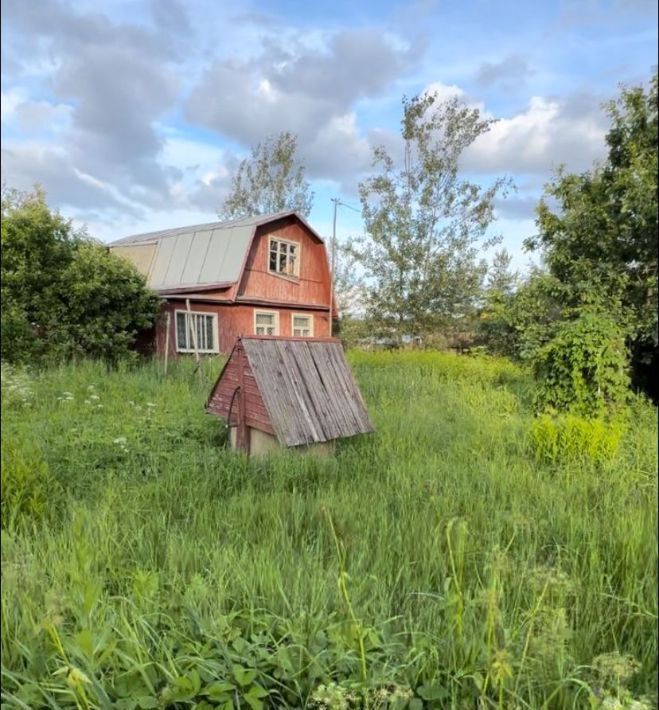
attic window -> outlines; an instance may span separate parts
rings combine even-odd
[[[269,271],[275,274],[292,277],[299,277],[299,259],[300,245],[297,243],[271,238],[269,242]]]
[[[313,337],[313,316],[300,314],[292,314],[292,332],[294,337]]]
[[[255,335],[279,335],[279,314],[275,311],[255,311]]]
[[[191,312],[176,310],[176,348],[178,352],[195,352],[195,348],[200,353],[219,353],[217,334],[217,316],[212,313]]]

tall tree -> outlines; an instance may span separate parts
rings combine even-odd
[[[360,196],[367,237],[353,245],[353,250],[366,274],[369,314],[377,318],[387,330],[396,334],[427,332],[439,326],[462,321],[472,313],[481,292],[486,266],[478,257],[479,248],[487,243],[486,233],[494,218],[493,201],[506,187],[508,181],[498,178],[490,187],[484,188],[462,177],[459,171],[459,160],[463,153],[478,137],[489,129],[491,121],[482,119],[477,109],[466,106],[457,97],[440,103],[436,95],[425,94],[411,99],[403,99],[402,135],[404,147],[401,166],[382,146],[374,150],[374,166],[380,172],[360,184]]]
[[[487,278],[487,290],[489,294],[496,294],[502,296],[507,296],[513,293],[519,281],[519,272],[511,268],[512,260],[512,255],[504,248],[495,252],[491,266],[488,271]]]
[[[552,274],[565,286],[570,307],[595,306],[615,314],[626,331],[637,374],[657,363],[657,262],[658,238],[657,205],[658,174],[657,75],[656,70],[648,85],[622,89],[620,97],[606,106],[612,122],[607,137],[608,155],[605,161],[586,173],[576,175],[560,170],[555,178],[546,188],[546,196],[558,204],[558,209],[552,209],[545,198],[538,207],[538,235],[526,241],[529,248],[540,248]]]
[[[221,218],[233,219],[290,210],[296,210],[306,217],[310,213],[313,200],[313,194],[305,177],[305,167],[297,155],[297,137],[288,132],[283,132],[275,137],[271,136],[252,149],[251,157],[241,162],[232,182],[231,190],[218,213]]]

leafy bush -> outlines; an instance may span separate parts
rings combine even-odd
[[[536,459],[553,463],[586,461],[605,462],[612,460],[618,451],[626,426],[623,419],[619,418],[608,421],[601,419],[588,419],[572,414],[553,416],[545,414],[535,419],[531,426],[530,433],[531,444]]]
[[[537,386],[535,402],[538,411],[569,411],[588,416],[600,414],[627,400],[629,388],[628,361],[622,330],[614,320],[600,313],[584,311],[574,320],[563,322],[557,327],[554,337],[537,351],[533,365]]]
[[[21,363],[66,359],[72,356],[91,355],[114,363],[132,354],[131,348],[139,331],[150,328],[159,309],[159,298],[146,287],[144,278],[128,261],[108,252],[106,247],[89,239],[84,232],[74,230],[70,222],[49,209],[42,191],[31,194],[8,192],[2,198],[2,359],[10,362]]]

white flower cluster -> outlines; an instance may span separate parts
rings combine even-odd
[[[91,406],[95,409],[101,409],[104,407],[100,402],[100,397],[95,393],[95,384],[90,384],[87,388],[88,393],[87,397],[84,401],[85,404]]]
[[[2,363],[1,370],[1,381],[3,397],[3,404],[7,404],[10,406],[31,406],[34,395],[28,376],[25,372],[19,371],[6,363]]]
[[[113,443],[119,446],[119,448],[124,452],[128,452],[127,439],[126,437],[119,437],[115,439],[114,438]]]

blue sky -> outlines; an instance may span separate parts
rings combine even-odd
[[[332,196],[357,206],[356,185],[369,174],[372,148],[380,142],[396,150],[402,98],[432,89],[447,97],[456,94],[497,122],[464,156],[464,172],[483,183],[505,174],[515,181],[518,192],[498,205],[496,230],[522,269],[530,258],[521,251],[522,240],[534,232],[533,208],[558,163],[581,172],[603,157],[607,119],[600,104],[616,96],[620,85],[646,82],[657,63],[657,3],[640,0],[545,2],[446,2],[430,0],[407,2],[234,2],[161,0],[127,1],[4,0],[2,8],[2,179],[7,185],[28,190],[36,181],[45,187],[50,203],[104,241],[143,231],[214,220],[237,164],[257,142],[284,129],[296,133],[316,198],[310,221],[326,237],[332,232]],[[340,207],[337,230],[340,240],[362,233],[360,214]]]

